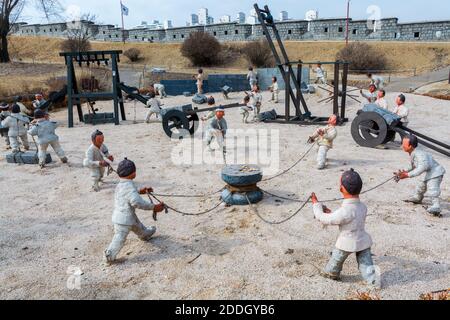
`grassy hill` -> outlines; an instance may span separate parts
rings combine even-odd
[[[25,89],[44,87],[45,77],[65,75],[64,61],[59,55],[62,39],[38,37],[10,37],[10,51],[12,59],[17,62],[23,62],[18,65],[0,66],[0,76],[9,76],[9,81],[0,84],[0,96],[4,95],[4,92],[13,93],[12,91],[28,91]],[[450,43],[396,42],[371,42],[370,44],[385,52],[388,60],[388,69],[401,70],[412,70],[416,68],[418,73],[429,71],[450,64]],[[189,61],[180,55],[181,44],[134,43],[92,42],[92,50],[126,50],[133,47],[140,49],[142,53],[142,60],[137,64],[131,63],[126,57],[122,57],[121,66],[134,66],[138,69],[142,65],[163,67],[172,72],[179,72],[194,73],[196,68],[189,65]],[[334,61],[337,53],[345,44],[341,42],[309,42],[287,41],[285,45],[291,60],[316,61]],[[206,73],[228,73],[245,72],[249,64],[242,55],[238,54],[225,65],[220,67],[205,69]],[[242,46],[242,43],[230,43],[229,46],[237,47]],[[47,64],[47,66],[35,67],[40,64]],[[14,83],[14,88],[9,87]]]

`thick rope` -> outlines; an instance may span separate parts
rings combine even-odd
[[[194,213],[184,212],[174,208],[164,203],[167,208],[177,213],[188,216],[198,216],[203,215],[209,213],[213,211],[219,207],[231,194],[227,197],[227,198],[222,200],[216,205],[210,209],[209,209],[205,211]],[[162,201],[157,198],[154,193],[150,193],[151,196],[157,201],[161,203]]]
[[[311,196],[306,200],[293,199],[277,196],[273,194],[263,190],[261,190],[265,193],[274,197],[290,201],[297,202],[301,202],[302,204],[300,208],[292,215],[285,219],[277,222],[274,221],[270,221],[266,219],[259,214],[257,210],[254,209],[250,201],[246,195],[246,197],[250,207],[261,220],[266,223],[272,225],[279,225],[284,223],[290,220],[298,214],[301,212],[310,201],[311,200]],[[396,177],[392,177],[387,180],[361,193],[361,194],[365,194],[374,190],[375,190],[391,181],[392,180]],[[320,201],[318,202],[321,203],[334,202],[344,200],[344,198],[338,198],[340,199],[335,199]]]
[[[263,221],[268,224],[273,225],[279,225],[284,223],[290,220],[300,213],[308,203],[310,201],[311,197],[308,198],[301,206],[296,212],[287,218],[280,221],[274,222],[276,221],[270,221],[261,216],[258,211],[254,209],[252,204],[249,199],[247,195],[246,194],[246,198],[250,207],[255,214]]]
[[[262,190],[264,193],[275,198],[277,198],[288,201],[295,202],[303,203],[305,200],[292,198],[289,198],[277,195],[264,190]],[[361,192],[361,195],[365,194],[377,189],[382,186],[395,179],[395,176],[394,176],[369,189],[365,190],[366,191]],[[322,200],[318,202],[324,203],[327,203],[341,201],[345,199],[343,198],[336,198],[334,199]]]
[[[210,197],[219,193],[223,191],[226,188],[221,188],[221,189],[209,194],[190,195],[172,194],[162,194],[154,193],[151,195],[155,195],[159,197],[178,198],[203,198]]]
[[[272,180],[288,172],[300,163],[310,152],[316,144],[317,143],[313,143],[309,149],[301,156],[299,160],[298,160],[290,167],[284,170],[280,173],[274,176],[262,180],[263,182]]]

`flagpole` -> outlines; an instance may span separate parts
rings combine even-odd
[[[350,10],[350,0],[348,0],[347,3],[347,10],[346,27],[346,45],[348,45],[349,39],[349,26]]]
[[[125,35],[124,22],[123,11],[123,7],[122,0],[120,0],[121,17],[122,23],[122,34],[123,42],[125,45]]]

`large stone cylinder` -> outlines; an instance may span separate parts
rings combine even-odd
[[[227,183],[226,187],[222,193],[222,198],[225,203],[229,205],[247,205],[250,203],[259,203],[263,198],[263,192],[257,187],[257,183],[262,180],[262,171],[258,166],[252,165],[228,165],[222,171],[222,180]]]

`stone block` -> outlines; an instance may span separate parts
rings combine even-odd
[[[34,164],[39,164],[38,154],[34,151],[25,151],[27,152],[11,153],[6,155],[6,159],[8,163],[27,164],[33,165]],[[51,163],[52,161],[51,155],[47,152],[46,159],[46,163]]]

